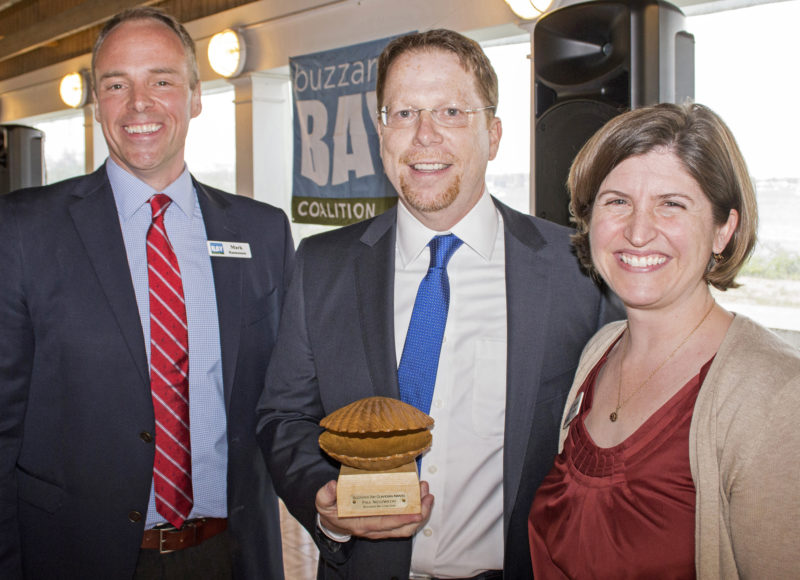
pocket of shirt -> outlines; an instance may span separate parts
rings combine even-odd
[[[495,339],[480,339],[476,343],[472,411],[473,427],[476,433],[482,437],[503,437],[504,433],[506,390],[506,373],[507,345],[506,341]]]

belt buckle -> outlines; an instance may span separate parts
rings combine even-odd
[[[159,554],[167,554],[176,551],[172,549],[165,549],[164,547],[167,538],[166,534],[177,530],[172,526],[164,528],[158,528],[159,536]]]

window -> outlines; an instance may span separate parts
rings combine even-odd
[[[759,241],[753,256],[738,278],[742,288],[715,293],[718,302],[730,310],[742,313],[771,328],[800,332],[800,179],[800,148],[797,144],[797,136],[800,132],[800,114],[795,101],[800,89],[800,75],[796,74],[794,58],[798,55],[796,40],[796,23],[800,18],[800,0],[791,0],[708,14],[691,16],[686,21],[696,40],[696,101],[710,107],[722,117],[732,130],[742,150],[756,188],[759,211]]]
[[[185,147],[185,158],[188,168],[197,179],[206,184],[228,192],[236,192],[236,161],[234,91],[228,83],[217,89],[210,83],[202,85],[202,113],[191,121]]]
[[[31,126],[44,132],[43,148],[45,169],[43,183],[50,184],[72,177],[84,175],[85,151],[85,140],[81,138],[84,134],[84,115],[82,110],[70,110],[66,112],[20,123]]]
[[[524,213],[530,213],[530,169],[531,85],[530,36],[519,37],[497,43],[487,43],[483,47],[497,73],[499,86],[499,102],[497,115],[503,122],[503,132],[497,157],[488,163],[486,180],[488,191],[504,203]]]

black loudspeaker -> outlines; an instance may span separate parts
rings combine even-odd
[[[685,31],[684,14],[674,5],[658,0],[607,1],[596,0],[567,6],[541,16],[534,27],[533,43],[535,118],[534,159],[535,215],[569,226],[568,195],[566,181],[572,161],[585,142],[610,119],[624,111],[661,102],[683,103],[694,98],[694,37]]]
[[[0,195],[5,194],[22,188],[42,185],[44,176],[43,147],[44,132],[34,128],[17,125],[0,125]]]

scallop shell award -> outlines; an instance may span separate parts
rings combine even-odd
[[[319,445],[329,456],[342,464],[337,486],[338,517],[420,513],[420,494],[416,458],[431,447],[433,419],[418,409],[399,400],[386,397],[370,397],[356,401],[329,414],[319,424],[326,429],[319,437]]]

